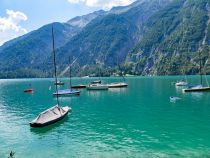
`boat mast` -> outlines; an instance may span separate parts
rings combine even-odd
[[[52,24],[52,31],[53,45],[53,54],[54,68],[55,80],[56,92],[56,96],[57,104],[59,105],[58,93],[57,80],[57,74],[56,65],[55,52],[55,47],[54,34],[54,29]]]
[[[201,86],[203,84],[202,73],[202,66],[201,55],[201,51],[199,51],[199,55],[200,65],[200,70],[199,68],[200,74],[200,80]]]
[[[117,65],[120,72],[120,76],[122,76],[124,82],[125,82],[125,78],[121,69],[120,63],[119,60],[119,56],[117,56]]]
[[[72,86],[71,79],[71,57],[69,57],[69,69],[70,81],[70,90]]]

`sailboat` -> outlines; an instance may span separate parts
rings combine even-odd
[[[203,82],[202,69],[201,56],[201,52],[199,52],[199,56],[200,60],[199,58],[200,62],[200,67],[199,65],[200,69],[199,67],[200,79],[200,85],[192,86],[188,87],[187,89],[183,89],[183,92],[199,92],[210,91],[210,86],[209,85],[207,86],[203,86]]]
[[[185,74],[185,81],[184,79],[180,80],[175,83],[175,86],[180,87],[187,86],[188,84],[187,79]],[[184,32],[183,31],[182,38],[182,44],[184,39],[184,38],[186,35],[186,31],[184,31],[184,28],[182,28]],[[185,73],[183,69],[183,71],[183,76]],[[188,48],[188,54],[189,52],[189,46]]]
[[[54,106],[42,112],[33,120],[29,123],[31,127],[42,127],[50,125],[55,123],[61,120],[67,116],[67,115],[71,109],[71,108],[67,106],[65,107],[61,107],[59,103],[59,99],[57,95],[56,102],[57,100],[57,105]],[[54,64],[55,78],[55,82],[57,83],[57,74],[56,70],[55,53],[54,38],[54,34],[53,27],[52,25],[52,30],[53,46],[53,50]],[[57,84],[56,85],[56,92],[58,92],[58,89]]]
[[[92,81],[91,84],[101,84],[101,80],[100,79],[98,80]]]
[[[124,82],[116,82],[108,84],[106,85],[110,88],[119,88],[126,87],[129,85],[125,82],[125,78],[122,73],[122,77]],[[119,63],[118,65],[119,69],[120,69]]]
[[[70,87],[72,87],[71,78],[71,61],[69,57],[69,67],[70,81],[69,83],[70,89],[58,90],[58,92],[52,94],[55,96],[57,95],[58,96],[67,96],[80,95],[80,91],[74,90]]]
[[[81,84],[77,84],[79,85],[74,85],[70,87],[73,89],[82,89],[87,87],[88,86]]]
[[[72,85],[71,88],[74,89],[82,89],[88,87],[86,85],[82,84],[75,84],[77,85]],[[80,77],[81,79],[85,77]]]
[[[109,87],[107,85],[101,84],[91,84],[87,86],[87,90],[108,90]]]
[[[185,79],[180,80],[175,83],[175,86],[181,87],[189,85],[188,84],[187,79],[185,74]]]

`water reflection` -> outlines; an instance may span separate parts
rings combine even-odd
[[[127,89],[127,87],[123,87],[121,88],[109,88],[109,91],[112,92],[125,92]]]

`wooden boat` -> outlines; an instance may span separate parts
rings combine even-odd
[[[77,91],[69,89],[64,89],[66,90],[58,90],[58,92],[57,93],[53,93],[53,96],[57,96],[55,95],[60,96],[69,96],[76,95],[80,95],[80,91]]]
[[[33,127],[42,127],[50,125],[57,122],[61,120],[67,115],[70,110],[71,112],[71,108],[67,106],[65,107],[61,107],[57,105],[55,106],[50,108],[39,114],[39,116],[32,121],[30,122],[30,126]]]
[[[101,84],[101,80],[94,80],[96,81],[92,81],[91,84]]]
[[[75,85],[71,86],[71,88],[76,89],[82,89],[88,87],[85,85],[80,84],[82,85]]]
[[[53,84],[57,85],[64,85],[64,82],[58,81]]]
[[[127,83],[123,82],[117,82],[113,83],[107,84],[108,88],[118,88],[127,87],[129,85]]]
[[[33,93],[34,92],[33,89],[25,89],[24,92],[27,93]]]
[[[107,85],[99,84],[91,84],[87,86],[87,90],[108,90],[108,86]]]

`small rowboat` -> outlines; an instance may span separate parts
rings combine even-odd
[[[80,91],[77,91],[69,89],[64,89],[66,90],[58,90],[58,92],[57,93],[53,93],[54,96],[58,95],[59,96],[67,96],[80,95]]]
[[[82,89],[88,87],[85,85],[73,85],[75,86],[71,86],[71,88],[76,89]]]
[[[27,93],[33,93],[34,92],[33,89],[25,89],[24,92]]]
[[[106,85],[110,88],[118,88],[127,87],[129,85],[127,83],[123,82],[118,82],[114,83],[111,83]]]
[[[107,85],[99,84],[91,84],[87,86],[87,90],[108,90],[108,86]]]
[[[70,110],[71,112],[71,108],[67,106],[65,107],[61,107],[57,105],[55,106],[50,108],[40,114],[39,115],[39,116],[32,121],[30,122],[30,126],[33,127],[42,127],[50,125],[55,123],[61,120],[67,115]]]

